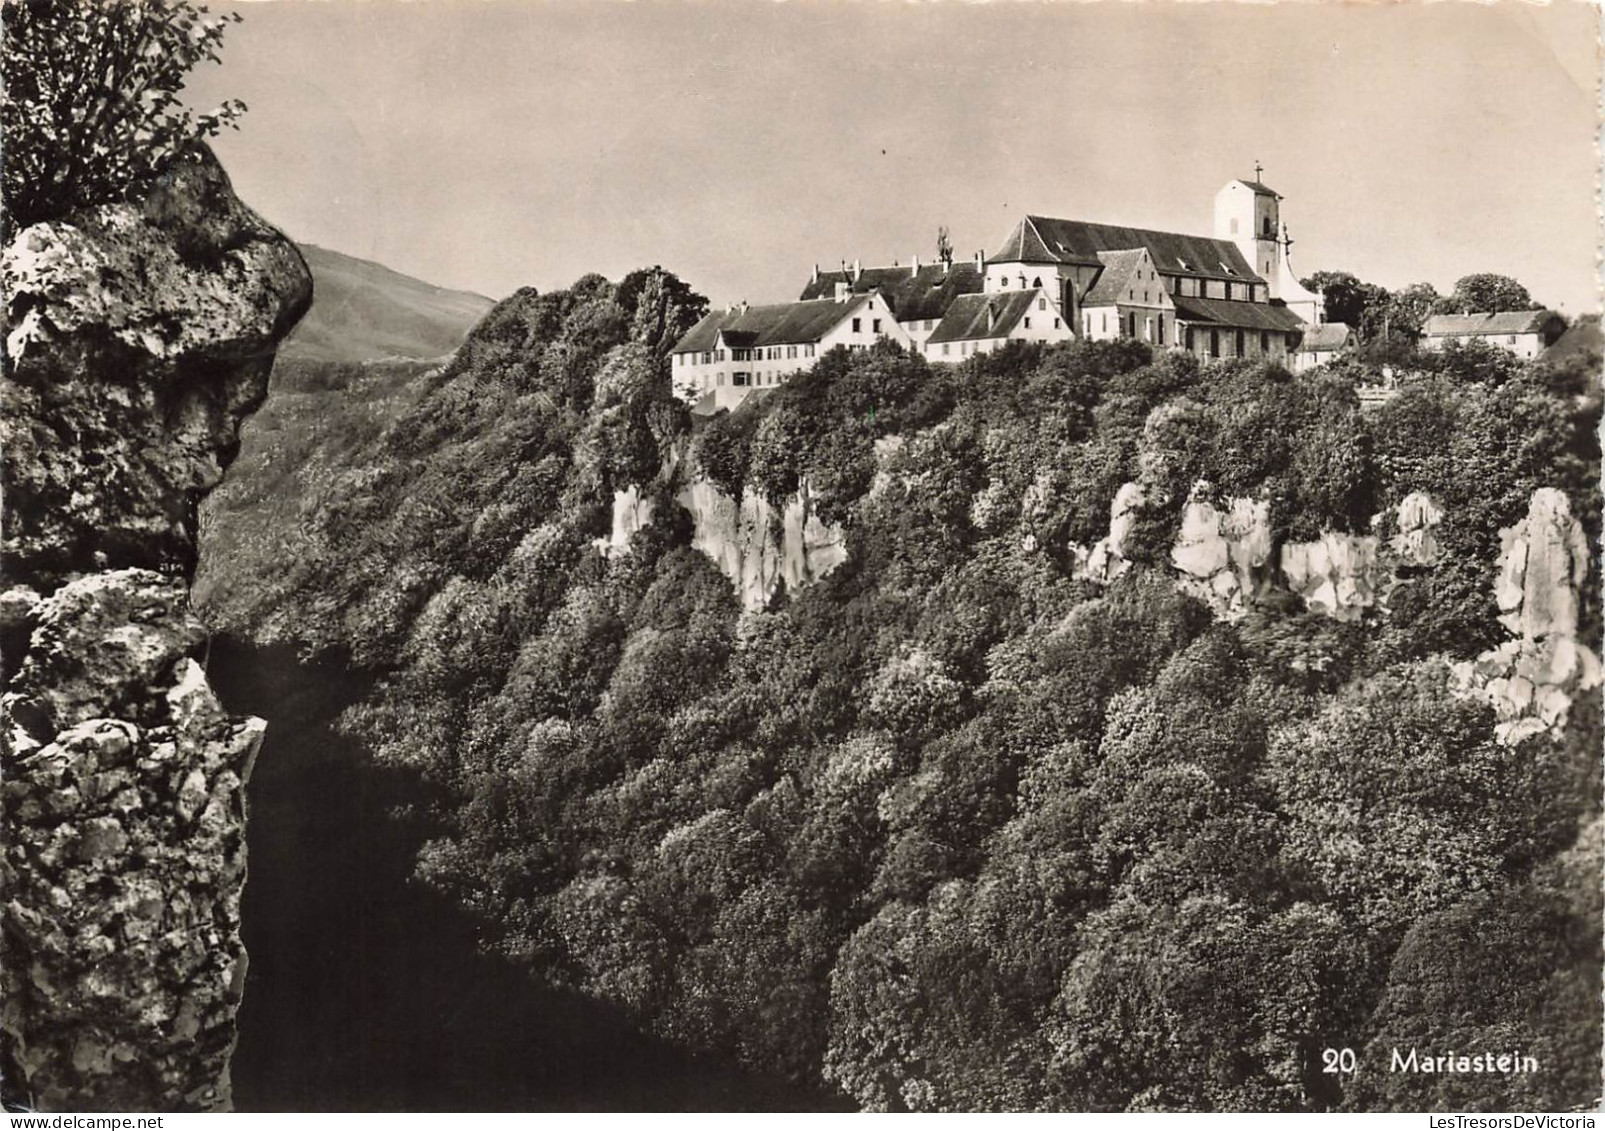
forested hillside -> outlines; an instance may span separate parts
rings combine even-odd
[[[1198,363],[1127,342],[1010,349],[945,370],[891,348],[826,355],[813,370],[734,414],[696,423],[669,394],[664,348],[703,306],[673,275],[652,271],[498,303],[448,364],[423,376],[396,371],[270,400],[207,511],[200,597],[215,629],[339,656],[378,676],[377,689],[343,724],[374,760],[413,770],[448,798],[417,874],[482,917],[490,944],[541,978],[622,1005],[652,1031],[890,1109],[1546,1109],[1588,1103],[1600,1087],[1599,692],[1577,697],[1564,730],[1501,745],[1489,706],[1457,692],[1450,668],[1507,638],[1494,597],[1502,544],[1540,486],[1563,491],[1589,538],[1580,634],[1598,651],[1599,405],[1574,373],[1467,349],[1425,360],[1392,402],[1362,414],[1352,372]],[[1169,553],[1197,482],[1214,498],[1266,502],[1275,543],[1364,530],[1414,492],[1442,508],[1439,563],[1408,571],[1355,622],[1334,620],[1275,590],[1229,621],[1178,586]],[[745,612],[725,575],[692,546],[692,520],[674,497],[692,479],[782,504],[805,484],[824,521],[840,524],[848,560],[820,580]],[[1391,1048],[1536,1056],[1541,1070],[1521,1075],[1389,1073]],[[1081,576],[1082,550],[1109,534],[1111,501],[1128,481],[1143,489],[1124,548],[1132,568],[1104,586]],[[652,522],[608,553],[614,494],[634,485],[652,502]],[[1323,1072],[1327,1048],[1355,1050],[1356,1074]]]

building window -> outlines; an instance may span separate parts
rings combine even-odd
[[[1516,336],[1512,335],[1507,338],[1507,344],[1514,345],[1516,344]]]
[[[1219,331],[1212,328],[1210,332],[1210,356],[1215,357],[1220,356]]]
[[[1154,341],[1153,319],[1148,317],[1145,321],[1145,338],[1150,341]]]
[[[1224,296],[1226,300],[1232,300],[1233,298],[1232,282],[1226,282],[1224,285]]]
[[[1006,275],[1001,277],[1001,287],[1007,288],[1009,284],[1008,278]]]
[[[1156,342],[1163,346],[1165,337],[1164,324],[1163,316],[1161,315],[1156,319],[1157,329],[1157,335]]]
[[[1054,329],[1061,329],[1061,320],[1058,318],[1054,318]]]
[[[881,331],[881,320],[877,318],[872,321],[872,332],[879,334]]]
[[[1270,352],[1269,331],[1261,331],[1260,340],[1260,344],[1261,352],[1267,354]]]
[[[1101,332],[1106,333],[1108,329],[1107,324],[1107,312],[1103,312],[1101,315]]]
[[[1239,227],[1239,221],[1234,217],[1230,222],[1230,232],[1234,235],[1238,233]]]
[[[1243,356],[1245,352],[1244,345],[1244,332],[1241,328],[1235,331],[1235,344],[1237,356]]]
[[[860,333],[862,328],[861,325],[861,319],[856,317],[852,319],[852,332],[856,333]]]
[[[1185,330],[1185,336],[1184,340],[1185,348],[1190,352],[1193,350],[1195,345],[1193,328],[1189,326]]]
[[[1024,329],[1031,329],[1031,320],[1029,316],[1024,317]]]
[[[1038,311],[1046,310],[1046,301],[1045,297],[1040,297],[1038,303]]]
[[[720,373],[716,375],[716,384],[721,388],[724,384],[724,373]]]
[[[950,344],[945,342],[941,344],[941,352],[943,356],[948,356],[950,351]]]

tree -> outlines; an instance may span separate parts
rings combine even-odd
[[[937,260],[944,265],[951,265],[953,258],[953,250],[948,228],[943,225],[938,227],[937,240]]]
[[[632,324],[631,337],[645,344],[658,356],[665,358],[673,345],[707,313],[708,300],[670,271],[656,266],[631,272],[620,281],[614,299],[630,316]]]
[[[1321,294],[1325,302],[1327,321],[1341,322],[1362,331],[1367,323],[1367,312],[1380,308],[1387,302],[1388,294],[1382,287],[1363,282],[1351,273],[1340,271],[1319,271],[1300,281],[1305,288]]]
[[[1540,304],[1534,303],[1527,289],[1513,278],[1493,273],[1476,273],[1459,278],[1451,294],[1436,304],[1435,312],[1468,314],[1541,309]]]
[[[95,0],[10,0],[4,9],[4,125],[6,145],[3,179],[6,212],[15,228],[63,215],[75,209],[113,201],[147,185],[190,145],[235,124],[246,107],[236,99],[198,117],[178,102],[187,74],[202,60],[216,61],[227,24],[240,21],[238,13],[209,18],[208,9],[180,0],[128,0],[114,4]]]

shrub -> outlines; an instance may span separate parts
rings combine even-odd
[[[95,0],[24,0],[6,5],[4,28],[6,154],[3,177],[6,211],[14,228],[61,216],[75,209],[118,200],[148,184],[190,145],[235,124],[245,105],[234,99],[199,117],[178,103],[186,75],[202,60],[215,61],[227,24],[241,20],[237,13],[211,18],[206,8],[180,0],[128,0],[114,4]]]

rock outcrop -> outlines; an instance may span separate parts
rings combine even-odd
[[[17,233],[3,254],[7,327],[7,377],[0,393],[0,427],[7,515],[0,568],[11,579],[52,587],[72,574],[122,565],[186,574],[194,569],[197,504],[235,454],[239,422],[264,398],[276,344],[311,303],[310,277],[294,245],[235,199],[220,165],[204,150],[195,150],[140,204],[105,205],[66,220],[38,223]]]
[[[609,557],[626,552],[634,535],[651,523],[653,515],[653,501],[649,498],[644,498],[639,487],[632,485],[626,489],[615,492],[612,509],[611,529],[608,538],[597,539],[596,546],[603,555]]]
[[[1279,564],[1287,587],[1303,599],[1307,607],[1338,620],[1351,623],[1359,621],[1376,602],[1379,580],[1377,536],[1328,531],[1315,541],[1284,544]]]
[[[1125,555],[1125,544],[1145,499],[1141,486],[1134,482],[1127,482],[1120,487],[1111,503],[1109,533],[1084,553],[1080,547],[1071,547],[1076,559],[1072,575],[1102,584],[1106,584],[1115,580],[1131,567]]]
[[[677,501],[691,513],[694,523],[693,546],[708,556],[734,585],[744,608],[763,609],[783,582],[792,591],[819,579],[846,560],[847,552],[840,528],[822,522],[814,512],[806,483],[777,516],[766,498],[749,488],[738,502],[707,480],[695,480],[677,495]]]
[[[1501,552],[1495,594],[1501,622],[1513,638],[1454,669],[1462,691],[1491,703],[1498,718],[1496,732],[1500,740],[1513,745],[1531,735],[1564,727],[1575,695],[1600,685],[1600,660],[1577,638],[1580,589],[1587,579],[1589,560],[1586,538],[1563,493],[1549,487],[1534,491],[1526,518],[1501,532]]]
[[[199,661],[206,635],[188,611],[188,583],[196,555],[196,506],[236,452],[238,424],[263,398],[276,344],[311,302],[311,279],[293,244],[238,202],[215,158],[197,149],[141,201],[104,206],[18,231],[3,255],[9,334],[0,397],[0,466],[7,509],[0,569],[0,643],[7,677],[0,745],[4,829],[0,1033],[8,1068],[7,1095],[44,1110],[216,1110],[230,1107],[228,1065],[245,962],[237,926],[245,870],[243,786],[265,727],[261,720],[230,718],[216,701]]]
[[[100,573],[71,583],[40,604],[31,648],[4,699],[9,729],[4,798],[8,840],[0,874],[6,895],[3,1025],[33,1104],[44,1110],[210,1110],[228,1106],[228,1063],[246,959],[238,935],[240,894],[245,876],[243,787],[266,726],[260,719],[231,719],[223,712],[194,656],[206,634],[189,613],[184,584],[145,570]]]
[[[1181,527],[1171,551],[1171,562],[1182,575],[1182,587],[1208,604],[1219,619],[1234,620],[1246,614],[1251,603],[1268,587],[1272,544],[1267,503],[1242,498],[1234,499],[1224,513],[1207,501],[1208,484],[1197,484],[1183,511]]]

